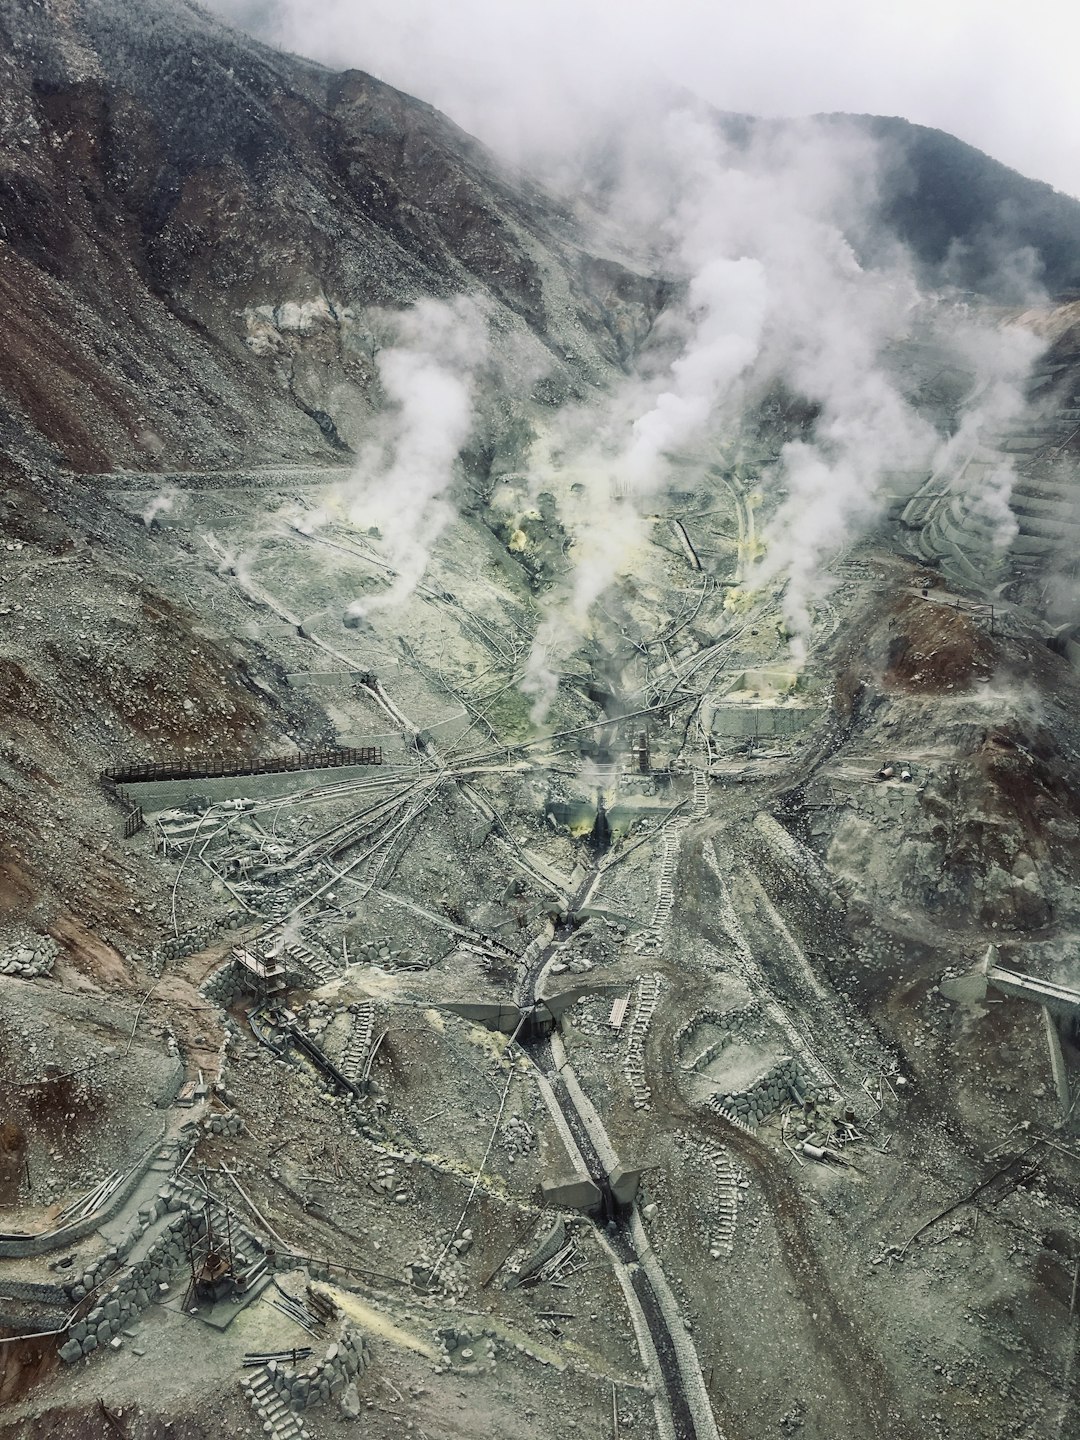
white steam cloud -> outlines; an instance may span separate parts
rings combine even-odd
[[[555,489],[558,472],[574,486],[561,500],[561,517],[572,538],[573,575],[549,601],[524,683],[541,721],[557,689],[556,656],[571,652],[588,630],[588,609],[619,575],[631,575],[645,535],[634,504],[663,492],[676,456],[704,461],[739,430],[740,417],[772,388],[811,404],[815,419],[804,437],[786,443],[761,478],[765,496],[764,554],[748,578],[753,586],[776,585],[795,663],[805,661],[814,607],[832,586],[828,563],[881,516],[897,477],[937,468],[955,473],[1025,409],[1023,384],[1040,345],[1026,331],[994,327],[965,308],[921,295],[906,250],[876,228],[880,151],[865,134],[832,120],[757,130],[749,143],[731,141],[709,112],[683,107],[623,138],[622,177],[611,211],[687,283],[682,312],[668,316],[660,343],[678,341],[678,353],[662,370],[635,376],[586,417],[571,414],[533,456],[532,487]],[[931,336],[943,355],[977,376],[952,438],[944,439],[905,396],[893,352],[915,332]],[[995,463],[971,469],[975,511],[993,520],[999,546],[1010,540],[1012,464],[998,454]]]
[[[601,478],[625,497],[617,523],[603,493],[586,506],[563,505],[563,520],[574,537],[574,576],[548,609],[525,683],[539,721],[554,691],[550,657],[557,652],[560,612],[569,647],[584,632],[588,605],[620,574],[630,572],[642,532],[631,502],[658,494],[668,481],[673,456],[717,446],[737,431],[745,405],[777,383],[818,406],[819,416],[812,438],[786,446],[769,479],[786,494],[767,532],[768,554],[758,579],[786,582],[784,611],[800,654],[826,560],[876,509],[884,469],[928,462],[937,438],[901,395],[882,367],[882,352],[906,326],[919,295],[902,253],[889,249],[876,270],[860,265],[844,230],[858,232],[875,197],[876,149],[866,138],[841,127],[810,124],[740,147],[729,140],[708,113],[682,108],[631,137],[623,157],[623,184],[613,207],[661,251],[665,266],[686,278],[686,306],[666,327],[680,349],[662,372],[629,381],[609,400],[603,424],[592,423],[591,452],[564,461],[564,470]],[[584,499],[598,486],[583,479]]]
[[[389,590],[376,599],[354,603],[351,613],[398,604],[410,595],[424,574],[433,545],[456,513],[449,494],[459,453],[467,441],[473,425],[475,375],[488,357],[488,342],[483,310],[478,302],[462,295],[449,302],[424,298],[405,311],[380,316],[393,340],[376,354],[376,365],[389,406],[375,435],[363,448],[344,496],[351,522],[364,529],[379,528],[386,558],[397,574]]]
[[[767,280],[764,268],[757,259],[714,257],[689,281],[688,306],[692,329],[685,350],[671,364],[667,384],[648,410],[633,423],[631,441],[616,463],[633,491],[654,490],[666,471],[666,457],[698,438],[735,382],[758,357],[767,304]]]
[[[142,511],[142,522],[147,529],[152,528],[160,515],[173,513],[181,493],[173,487],[160,492],[149,501]]]
[[[559,86],[530,84],[526,76],[546,72],[545,49],[520,43],[515,7],[492,9],[491,24],[469,26],[458,12],[406,5],[413,32],[380,0],[361,27],[345,0],[331,0],[315,20],[287,0],[217,0],[218,7],[253,13],[276,36],[365,64],[439,102],[505,150],[536,154],[536,134],[516,135],[513,117],[534,116],[526,127],[561,151],[546,173],[562,175],[581,212],[586,249],[590,205],[628,264],[682,281],[684,300],[661,315],[633,374],[609,394],[545,418],[525,467],[531,499],[550,492],[569,540],[570,572],[546,601],[523,683],[539,722],[547,713],[571,654],[591,632],[590,613],[617,578],[632,578],[648,539],[644,508],[660,509],[678,461],[698,476],[746,435],[754,451],[757,407],[767,395],[797,402],[807,422],[763,467],[760,446],[750,462],[761,469],[763,554],[743,581],[776,589],[797,664],[805,658],[815,607],[830,589],[829,563],[881,516],[896,476],[939,474],[952,489],[968,487],[973,510],[987,519],[998,547],[1010,542],[1012,465],[994,443],[1024,407],[1024,382],[1038,347],[1022,331],[998,329],[958,306],[921,294],[907,252],[879,228],[881,152],[865,130],[833,119],[724,128],[706,107],[667,100],[657,109],[636,83],[661,35],[680,33],[680,26],[619,27],[622,64],[605,63],[612,41],[611,14],[559,4],[576,46],[538,9],[535,22],[558,51],[555,80],[582,64],[582,83],[567,88],[588,95],[592,113],[562,101]],[[432,547],[454,514],[451,494],[457,459],[474,423],[475,392],[489,353],[484,314],[473,300],[426,301],[384,320],[392,341],[375,359],[389,408],[358,464],[346,498],[353,523],[378,529],[396,577],[388,593],[354,605],[353,614],[406,599],[424,573]],[[941,434],[908,397],[897,351],[916,336],[928,336],[976,379],[951,434]],[[491,52],[474,38],[506,30],[506,67],[483,71],[523,77],[521,86],[468,84],[468,66]],[[738,45],[696,46],[726,70],[725,104],[737,93]],[[773,83],[792,68],[772,64],[777,28],[764,22],[768,61],[755,67]],[[792,13],[819,47],[819,19]],[[614,113],[620,120],[599,134],[581,132]],[[593,189],[589,168],[602,154],[604,178]],[[625,93],[633,92],[636,113],[626,116]],[[812,76],[819,67],[799,63],[794,72]],[[1025,257],[1001,257],[1023,271]],[[470,1],[465,16],[488,12]],[[596,143],[582,167],[578,153]]]
[[[1014,458],[1000,451],[998,442],[1029,409],[1024,385],[1046,342],[1019,325],[991,327],[973,316],[957,327],[951,339],[957,352],[975,374],[975,381],[954,434],[942,444],[934,458],[935,474],[969,499],[970,513],[990,523],[993,546],[1002,553],[1014,539],[1019,527],[1009,503],[1016,474]]]

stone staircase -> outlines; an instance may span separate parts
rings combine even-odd
[[[339,1068],[344,1076],[353,1084],[359,1086],[363,1079],[363,1073],[370,1053],[373,1036],[375,1014],[373,1001],[361,1000],[353,1004],[351,1027]]]
[[[730,1159],[724,1150],[711,1152],[710,1159],[715,1175],[717,1216],[710,1240],[710,1251],[719,1251],[724,1255],[733,1254],[737,1215],[738,1189],[736,1175]]]
[[[663,826],[661,864],[656,902],[649,925],[643,928],[635,942],[635,949],[640,954],[656,954],[661,948],[663,931],[670,918],[675,903],[675,876],[683,833],[692,819],[702,819],[707,815],[709,808],[709,784],[705,771],[695,770],[693,776],[693,790],[690,811],[670,820]]]
[[[320,986],[339,978],[341,972],[338,967],[325,956],[298,937],[289,938],[279,935],[267,945],[269,952],[278,956],[292,969],[308,973]]]
[[[292,1411],[287,1403],[276,1391],[268,1367],[261,1366],[240,1382],[245,1394],[261,1424],[262,1432],[272,1440],[294,1440],[310,1434],[301,1417]]]
[[[675,895],[674,881],[682,833],[687,823],[686,819],[668,822],[663,831],[663,846],[657,898],[650,924],[641,933],[635,945],[638,953],[656,953],[661,947],[663,930],[669,919],[674,905]]]
[[[691,810],[692,818],[699,819],[703,818],[709,813],[709,785],[707,776],[703,770],[695,769],[693,776],[693,792]]]
[[[723,1105],[719,1097],[714,1094],[708,1098],[707,1103],[708,1107],[730,1124],[750,1135],[756,1135],[756,1126],[748,1122],[731,1110]]]
[[[225,1205],[217,1196],[209,1195],[198,1187],[186,1185],[179,1181],[173,1181],[169,1187],[175,1199],[181,1201],[197,1214],[208,1214],[215,1237],[220,1241],[231,1239],[233,1256],[233,1270],[238,1291],[245,1293],[257,1285],[268,1273],[267,1257],[261,1240],[240,1220],[234,1207]]]
[[[631,1088],[635,1109],[644,1109],[650,1104],[651,1092],[645,1078],[644,1046],[648,1028],[657,1005],[662,983],[661,977],[657,974],[639,977],[633,1015],[626,1029],[626,1046],[622,1066],[623,1073]]]

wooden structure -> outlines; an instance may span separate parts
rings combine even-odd
[[[185,756],[159,762],[128,761],[101,771],[101,781],[109,790],[127,784],[143,782],[252,776],[354,766],[380,765],[384,762],[382,748],[377,746],[339,747],[296,752],[285,756],[255,758],[247,760],[208,756]]]

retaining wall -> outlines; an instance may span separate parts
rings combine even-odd
[[[83,1318],[71,1326],[59,1350],[60,1358],[68,1364],[104,1347],[161,1293],[162,1285],[167,1290],[172,1276],[182,1263],[186,1263],[188,1246],[205,1233],[205,1219],[200,1215],[184,1212],[151,1247],[143,1259],[131,1267]]]
[[[0,1238],[0,1258],[25,1258],[38,1256],[72,1244],[92,1233],[122,1205],[134,1190],[151,1164],[165,1134],[164,1123],[159,1129],[155,1140],[133,1167],[117,1190],[109,1198],[105,1206],[79,1221],[55,1230],[32,1235],[6,1235]],[[179,1076],[183,1075],[182,1063],[179,1067]]]
[[[747,1124],[758,1125],[788,1100],[801,1103],[807,1094],[813,1093],[802,1072],[797,1059],[786,1055],[750,1087],[738,1092],[717,1091],[717,1097],[722,1108]]]
[[[152,951],[152,963],[160,970],[166,961],[183,959],[206,948],[229,930],[241,928],[252,923],[253,917],[246,912],[236,911],[219,918],[208,920],[201,925],[176,937],[170,937]]]
[[[47,1332],[57,1333],[63,1329],[71,1310],[71,1305],[63,1288],[56,1284],[12,1280],[0,1277],[0,1327],[11,1329],[24,1334]]]
[[[745,703],[724,704],[717,703],[708,728],[715,737],[728,739],[785,737],[802,733],[820,720],[822,712],[817,708],[800,705],[774,706]]]
[[[206,796],[215,802],[239,798],[270,799],[339,785],[352,781],[373,779],[373,766],[342,766],[333,769],[278,772],[260,775],[128,783],[123,787],[125,796],[132,804],[141,806],[147,815],[180,806],[193,795]]]
[[[680,1056],[685,1052],[692,1052],[695,1033],[707,1026],[718,1028],[723,1032],[720,1037],[691,1058],[682,1060],[682,1067],[687,1070],[701,1070],[710,1063],[739,1035],[748,1032],[760,1019],[760,1010],[756,1003],[752,1003],[723,1012],[714,1010],[698,1012],[677,1031],[675,1038],[676,1055]]]
[[[265,1369],[277,1394],[296,1413],[327,1401],[365,1372],[371,1362],[371,1354],[361,1334],[346,1323],[341,1328],[337,1341],[330,1346],[322,1360],[306,1367],[291,1367],[273,1360],[268,1362]]]
[[[180,1269],[187,1273],[190,1246],[205,1235],[207,1226],[202,1197],[179,1181],[171,1178],[159,1189],[154,1200],[143,1205],[119,1243],[111,1249],[98,1269],[87,1273],[67,1291],[75,1302],[84,1297],[102,1279],[117,1270],[145,1233],[167,1213],[175,1216],[138,1261],[120,1275],[115,1284],[84,1317],[71,1326],[58,1353],[67,1364],[103,1347],[161,1294],[166,1292],[175,1273]],[[262,1253],[263,1243],[233,1214],[229,1226],[235,1250],[246,1242]]]

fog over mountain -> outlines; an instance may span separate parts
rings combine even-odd
[[[610,116],[632,113],[640,89],[659,82],[686,90],[721,109],[772,117],[839,111],[897,116],[953,134],[1020,171],[1080,196],[1080,174],[1073,137],[1074,98],[1069,57],[1080,41],[1080,20],[1053,0],[1033,0],[1026,8],[958,0],[946,7],[916,0],[898,8],[868,7],[855,0],[822,0],[811,8],[798,0],[771,0],[752,8],[730,0],[704,5],[694,0],[635,0],[615,6],[608,0],[553,0],[543,7],[465,0],[451,8],[420,0],[371,0],[361,10],[344,0],[329,0],[314,10],[297,0],[214,0],[211,9],[261,39],[336,67],[357,66],[432,102],[504,155],[515,157],[571,148]]]
[[[1075,1433],[1080,868],[1080,202],[969,144],[998,123],[977,83],[1017,25],[936,15],[926,73],[952,61],[953,93],[914,92],[920,120],[955,112],[966,138],[879,110],[912,70],[911,15],[783,5],[792,30],[775,41],[732,7],[605,7],[305,7],[252,0],[0,0],[0,1266],[0,1439],[215,1435],[634,1436],[658,1440]],[[1028,152],[1055,178],[1069,162],[1050,127]],[[999,87],[1004,115],[1032,73],[1024,47]],[[1056,56],[1033,114],[1061,112]]]

